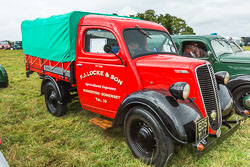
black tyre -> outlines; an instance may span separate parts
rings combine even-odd
[[[0,87],[6,88],[7,86],[8,88],[9,81],[7,71],[6,72],[5,68],[1,68],[3,69],[3,73],[5,73],[6,77],[5,76],[4,82],[0,83]]]
[[[233,94],[233,95],[235,102],[236,108],[236,112],[239,114],[243,114],[243,111],[246,110],[250,110],[250,85],[244,85],[242,86],[241,86],[235,89],[232,94]],[[249,114],[248,118],[250,116]]]
[[[53,115],[59,117],[65,114],[67,109],[67,103],[62,101],[60,98],[59,93],[56,87],[53,83],[49,81],[45,85],[44,92],[45,90],[45,100],[48,111]]]
[[[125,118],[124,125],[124,130],[126,141],[134,156],[140,159],[146,163],[151,164],[157,166],[164,166],[167,162],[173,153],[174,149],[174,144],[171,138],[166,134],[156,118],[148,111],[141,107],[134,107],[128,112]]]

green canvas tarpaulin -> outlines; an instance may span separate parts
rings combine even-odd
[[[37,57],[54,61],[64,62],[68,62],[76,59],[76,46],[77,30],[78,24],[81,18],[86,15],[91,14],[110,16],[123,17],[123,16],[110,15],[104,14],[84,12],[75,11],[70,13],[61,15],[52,16],[48,18],[40,18],[33,20],[27,20],[22,22],[21,28],[22,32],[23,50],[24,54],[25,54]],[[125,18],[131,18],[126,16],[125,16]]]

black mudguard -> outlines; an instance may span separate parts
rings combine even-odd
[[[42,80],[41,89],[41,95],[44,95],[45,91],[44,89],[45,85],[48,81],[52,82],[55,86],[56,87],[60,100],[59,98],[60,103],[66,103],[70,101],[70,95],[68,89],[69,85],[68,85],[65,83],[61,81],[57,82],[53,77],[47,76],[42,76],[40,77],[44,80]]]
[[[60,99],[62,99],[62,96],[61,91],[58,84],[54,78],[49,76],[43,76],[45,77],[40,77],[43,79],[41,85],[41,95],[44,95],[45,91],[44,89],[45,85],[48,81],[52,82],[56,87],[59,94]]]
[[[233,97],[231,93],[227,87],[225,85],[219,84],[218,88],[220,103],[222,115],[223,120],[224,120],[230,117],[235,111],[235,109]]]
[[[228,84],[226,85],[231,92],[232,92],[238,87],[246,84],[250,84],[250,75],[242,75],[238,76],[234,78],[229,80]]]
[[[170,94],[169,92],[162,92],[151,90],[146,91],[142,91],[134,93],[128,96],[122,103],[119,108],[113,123],[113,127],[114,126],[122,125],[126,114],[129,110],[131,108],[138,105],[147,108],[155,116],[165,129],[166,131],[172,138],[181,143],[191,143],[195,141],[195,122],[199,120],[202,116],[197,106],[190,100],[184,100],[186,101],[178,100],[176,101]]]

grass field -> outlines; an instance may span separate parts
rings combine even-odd
[[[249,51],[250,51],[250,47],[248,45],[247,47],[243,47],[244,50]]]
[[[134,158],[125,142],[122,128],[114,129],[106,132],[99,128],[89,123],[88,120],[98,115],[82,109],[78,100],[74,101],[69,105],[67,114],[61,118],[57,118],[48,113],[45,104],[43,96],[40,96],[40,87],[41,81],[36,73],[29,78],[25,77],[24,56],[21,51],[0,51],[0,62],[6,69],[8,73],[10,82],[9,87],[5,89],[0,89],[0,136],[3,143],[0,147],[11,167],[15,166],[20,167],[24,166],[35,167],[39,167],[43,166],[50,167],[54,166],[71,167],[71,166],[98,167],[102,166],[109,167],[121,167],[125,166],[132,167],[137,167],[146,166],[138,160]],[[221,144],[213,149],[200,159],[196,160],[195,153],[190,145],[176,147],[174,155],[168,166],[185,166],[190,167],[195,166],[216,167],[221,166],[244,167],[250,166],[250,129],[250,120],[244,122],[239,130]]]

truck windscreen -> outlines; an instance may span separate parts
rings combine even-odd
[[[153,30],[147,29],[143,29],[143,30],[146,34],[141,33],[138,29],[134,28],[136,29],[126,29],[124,32],[124,38],[132,59],[143,56],[153,54],[177,54],[177,52],[171,38],[166,32],[162,31]]]

